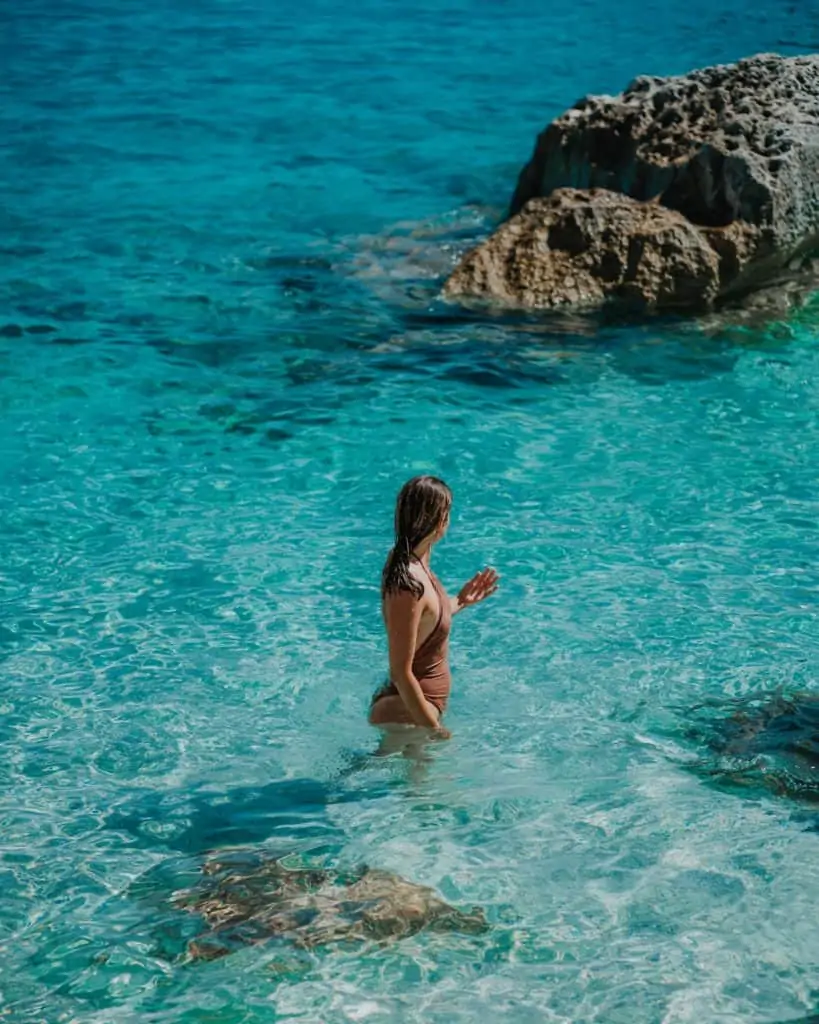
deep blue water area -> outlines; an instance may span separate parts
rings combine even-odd
[[[649,1024],[773,1024],[819,1013],[819,847],[810,756],[787,764],[807,774],[801,790],[772,785],[766,744],[755,739],[748,758],[707,741],[722,719],[775,693],[815,692],[819,647],[819,357],[816,304],[769,325],[651,322],[635,326],[463,313],[436,298],[447,268],[501,217],[539,130],[585,92],[618,91],[639,73],[669,74],[766,50],[792,54],[819,49],[819,9],[813,3],[651,2],[325,2],[27,0],[0,3],[0,1018],[16,1024],[454,1022]],[[422,933],[393,944],[327,947],[299,956],[277,940],[205,964],[178,959],[192,924],[171,905],[210,852],[231,845],[343,870],[365,863],[433,888],[456,907],[482,906],[492,926],[486,936]],[[386,667],[377,587],[398,486],[416,471],[440,472],[455,490],[453,526],[434,563],[450,588],[489,561],[503,576],[494,602],[457,619],[453,639],[452,743],[435,746],[424,763],[374,758],[366,706]]]

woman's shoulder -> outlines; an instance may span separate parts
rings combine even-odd
[[[409,565],[408,570],[411,578],[423,588],[420,596],[416,596],[409,588],[402,588],[387,592],[384,596],[385,602],[392,603],[396,601],[405,602],[411,601],[420,603],[424,608],[430,603],[433,586],[430,577],[421,565],[413,562]]]
[[[429,584],[429,573],[419,561],[411,561],[409,565],[409,571],[413,578],[424,585],[425,591]]]

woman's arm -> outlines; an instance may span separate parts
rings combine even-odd
[[[423,605],[412,593],[402,591],[387,596],[385,603],[385,616],[388,636],[390,676],[404,703],[414,724],[435,730],[440,729],[437,709],[425,699],[422,689],[412,670],[419,626]]]
[[[479,603],[494,594],[498,587],[499,577],[494,569],[487,567],[475,575],[462,587],[457,596],[451,598],[451,609],[453,616],[466,607]]]

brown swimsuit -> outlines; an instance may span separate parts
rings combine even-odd
[[[424,567],[439,600],[439,613],[437,621],[431,632],[415,652],[412,667],[413,674],[421,686],[425,699],[438,709],[440,715],[444,712],[448,701],[451,687],[451,676],[448,657],[452,615],[450,601],[441,583],[431,571]],[[373,696],[373,704],[383,697],[400,695],[393,681],[389,681]]]

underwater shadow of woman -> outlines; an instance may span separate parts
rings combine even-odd
[[[344,835],[329,818],[328,809],[331,805],[374,799],[386,794],[390,787],[387,783],[360,790],[347,790],[332,784],[305,778],[280,780],[258,787],[238,787],[223,791],[153,793],[137,798],[132,805],[113,810],[104,819],[104,828],[125,834],[130,842],[149,847],[163,847],[186,854],[196,854],[228,846],[252,846],[274,838],[281,838],[283,848],[290,850],[318,840],[329,843],[340,842]]]

